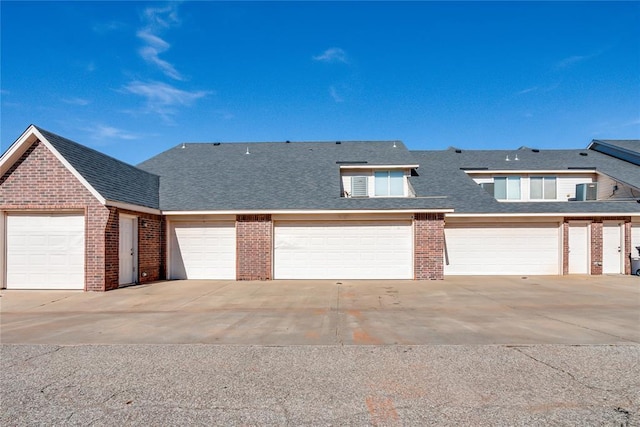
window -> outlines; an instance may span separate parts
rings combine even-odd
[[[351,179],[351,197],[368,197],[368,189],[367,184],[368,178],[365,176],[352,176]]]
[[[404,171],[377,171],[375,174],[375,196],[404,196]]]
[[[494,194],[496,199],[501,200],[521,200],[520,181],[520,177],[516,176],[510,176],[508,177],[498,177],[494,178]]]
[[[556,181],[556,177],[530,177],[530,199],[545,200],[554,200],[557,198]]]

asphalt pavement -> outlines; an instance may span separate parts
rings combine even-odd
[[[577,277],[507,277],[453,278],[431,282],[388,281],[300,282],[221,282],[201,281],[167,282],[126,288],[106,293],[1,291],[0,296],[0,426],[47,425],[81,425],[380,426],[466,425],[471,426],[640,426],[640,279],[627,276]]]

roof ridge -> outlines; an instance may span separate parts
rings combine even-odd
[[[105,157],[117,162],[124,166],[140,171],[147,173],[147,174],[159,177],[159,175],[154,174],[138,167],[130,164],[114,157],[97,150],[93,148],[77,142],[68,138],[62,136],[33,124],[32,126],[49,139],[48,136],[49,135],[54,137],[65,141],[85,150],[91,151],[102,157]]]

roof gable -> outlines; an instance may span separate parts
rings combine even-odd
[[[0,171],[3,175],[19,157],[36,141],[42,142],[56,157],[87,189],[101,203],[107,205],[118,203],[137,206],[154,210],[158,209],[158,177],[94,150],[35,126],[31,124],[22,135],[0,158]]]

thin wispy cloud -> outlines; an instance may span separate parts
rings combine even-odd
[[[136,32],[136,36],[145,43],[138,51],[143,60],[157,67],[167,76],[175,80],[184,80],[184,78],[170,62],[160,58],[160,55],[170,49],[171,45],[165,40],[161,38],[159,34],[163,31],[179,25],[180,22],[177,11],[177,5],[171,4],[164,7],[149,7],[144,10],[142,18],[144,22],[144,27]]]
[[[62,99],[63,102],[67,104],[73,105],[84,106],[88,105],[92,102],[90,101],[82,98],[74,97],[72,98],[66,98]]]
[[[533,93],[547,93],[553,91],[559,87],[561,85],[558,83],[554,83],[549,85],[543,86],[534,86],[527,88],[526,88],[515,93],[518,96]]]
[[[554,64],[554,69],[562,69],[570,67],[574,65],[594,58],[602,54],[604,51],[599,51],[586,55],[574,55],[566,57],[560,60]]]
[[[91,139],[98,142],[104,142],[116,140],[133,140],[140,139],[140,135],[121,129],[115,127],[102,124],[97,124],[90,127],[83,128],[82,130],[88,133]]]
[[[340,103],[344,102],[344,98],[340,95],[336,87],[334,86],[330,86],[329,91],[330,96],[332,97],[335,102]]]
[[[124,91],[144,98],[146,105],[145,112],[154,113],[158,114],[166,120],[170,121],[170,117],[177,112],[176,107],[190,106],[197,100],[213,93],[209,91],[188,91],[179,89],[166,83],[154,81],[150,82],[136,81],[132,81],[123,88]]]
[[[326,50],[321,54],[311,57],[314,61],[330,63],[348,63],[348,57],[345,51],[340,48],[334,47]]]
[[[159,55],[169,49],[171,45],[157,36],[150,33],[146,30],[140,30],[137,34],[137,36],[148,44],[139,49],[140,56],[147,62],[157,66],[164,74],[173,79],[178,80],[184,80],[182,76],[171,63],[160,58]]]

